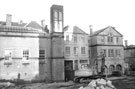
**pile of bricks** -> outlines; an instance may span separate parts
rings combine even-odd
[[[85,87],[82,86],[78,89],[116,89],[114,85],[112,85],[112,81],[103,79],[95,79],[97,80],[93,80]]]

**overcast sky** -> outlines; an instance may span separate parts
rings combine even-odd
[[[76,25],[86,32],[89,32],[89,25],[93,25],[93,31],[95,31],[104,28],[108,26],[114,26],[118,32],[119,31],[124,36],[124,40],[128,40],[128,44],[135,44],[135,32],[135,1],[133,0],[1,0],[0,3],[0,19],[1,21],[5,21],[6,19],[6,14],[12,14],[12,21],[15,22],[20,22],[18,21],[22,20],[27,23],[31,21],[37,21],[40,25],[40,21],[45,18],[47,26],[48,25],[50,25],[50,9],[51,5],[56,4],[65,6],[64,7],[64,25]]]

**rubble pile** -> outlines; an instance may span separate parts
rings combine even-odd
[[[112,85],[112,81],[103,79],[95,79],[97,80],[93,80],[85,87],[82,86],[78,89],[116,89],[114,85]]]

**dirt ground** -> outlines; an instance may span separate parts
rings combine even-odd
[[[88,83],[81,84],[79,83],[75,83],[71,81],[70,82],[66,82],[56,83],[52,83],[48,84],[42,83],[29,84],[16,86],[9,87],[3,88],[6,89],[79,89],[79,87],[83,86],[83,87],[87,86]],[[116,88],[117,89],[135,89],[135,76],[133,77],[128,77],[130,76],[126,77],[127,76],[120,78],[121,77],[116,77],[108,80],[111,80],[113,84]],[[1,85],[0,88],[1,89],[2,89]]]

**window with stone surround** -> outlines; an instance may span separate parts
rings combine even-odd
[[[66,47],[65,49],[66,53],[66,55],[70,55],[70,47]]]
[[[100,51],[100,55],[104,55],[106,58],[106,49],[101,49]]]
[[[77,36],[74,36],[74,42],[77,43]]]
[[[23,50],[23,59],[24,57],[27,61],[29,58],[29,51],[30,50],[27,49]]]
[[[104,43],[105,41],[105,37],[103,36],[101,36],[101,42]]]
[[[85,47],[81,47],[81,54],[85,54]]]
[[[66,41],[69,41],[69,35],[66,35]]]
[[[119,43],[119,37],[116,37],[116,42]]]
[[[74,47],[73,49],[74,51],[74,55],[77,55],[77,47]]]
[[[39,58],[40,60],[44,60],[45,58],[45,50],[39,50]]]
[[[110,33],[108,36],[108,43],[113,43],[113,35]]]
[[[5,49],[4,54],[5,60],[8,60],[12,58],[12,50],[10,49]]]
[[[78,70],[78,60],[74,60],[74,66],[75,70]]]
[[[114,57],[115,56],[114,53],[114,49],[108,49],[108,57]]]

